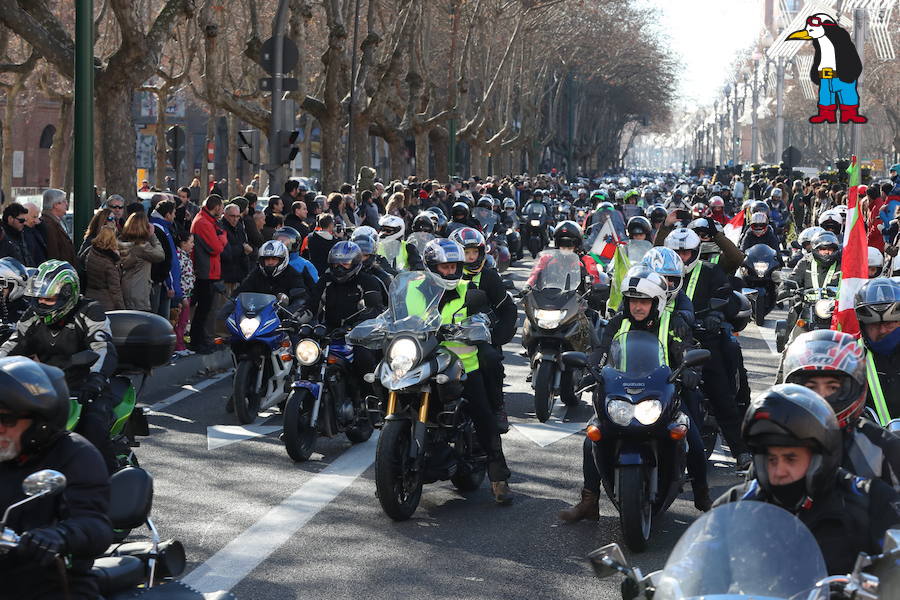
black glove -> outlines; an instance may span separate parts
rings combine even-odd
[[[715,311],[708,314],[703,320],[703,327],[710,333],[718,332],[722,325],[723,319],[722,313]]]
[[[100,373],[92,372],[88,376],[81,388],[81,397],[83,401],[92,401],[97,399],[105,388],[107,384],[107,378]]]
[[[64,553],[65,539],[57,528],[43,528],[26,532],[21,538],[16,553],[19,558],[31,562],[36,562],[42,567],[48,567],[52,565],[59,554]]]
[[[701,381],[700,374],[695,370],[691,368],[686,368],[681,372],[680,379],[685,389],[696,389],[699,385]]]

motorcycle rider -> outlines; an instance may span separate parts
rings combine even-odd
[[[796,283],[799,291],[838,285],[841,277],[840,264],[840,245],[837,237],[833,232],[826,230],[815,235],[811,242],[810,253],[798,262],[787,279]],[[797,319],[797,306],[792,306],[787,318],[788,331],[792,333]],[[791,291],[782,282],[778,296],[779,301],[791,295]]]
[[[435,215],[429,211],[422,211],[413,219],[411,228],[413,233],[420,232],[435,234],[436,222],[436,215]],[[353,237],[355,237],[357,233],[355,229]]]
[[[869,246],[867,250],[868,277],[871,279],[880,276],[882,272],[884,264],[884,256],[882,252],[876,248]]]
[[[727,311],[733,310],[731,305],[732,289],[728,276],[721,266],[699,259],[701,239],[693,230],[680,228],[672,231],[664,240],[664,245],[678,253],[685,265],[686,288],[685,293],[694,305],[695,314],[702,319],[696,335],[702,346],[711,351],[711,357],[703,365],[703,393],[710,402],[720,428],[736,461],[739,470],[743,470],[749,466],[751,458],[739,434],[740,416],[737,409],[734,391],[729,382],[729,370],[726,358],[728,340],[722,327]],[[721,310],[713,310],[711,302],[714,298],[727,301]]]
[[[831,232],[840,239],[842,238],[844,221],[843,215],[835,209],[829,209],[821,214],[818,219],[818,226],[826,230]]]
[[[690,222],[687,227],[696,233],[700,240],[700,259],[720,266],[728,275],[732,275],[743,262],[746,257],[726,235],[716,221],[709,218],[698,218]]]
[[[841,429],[829,404],[813,390],[794,384],[779,384],[768,389],[751,402],[743,421],[742,434],[753,453],[755,478],[734,487],[716,500],[715,505],[746,500],[771,503],[793,513],[809,528],[819,545],[829,574],[844,575],[850,573],[860,552],[879,553],[886,530],[900,523],[900,495],[882,480],[859,477],[840,468],[843,458]]]
[[[481,227],[480,223],[471,216],[471,209],[467,203],[461,201],[453,204],[451,208],[451,222],[448,223],[445,229],[447,237],[455,230],[464,227],[470,227],[480,231]]]
[[[553,238],[556,249],[565,254],[575,253],[580,249],[583,242],[583,235],[579,226],[571,221],[563,221],[554,229]],[[594,256],[589,254],[580,258],[582,275],[579,284],[579,292],[584,293],[584,284],[588,274],[592,279],[597,280],[597,272],[602,269]],[[540,259],[536,262],[521,293],[525,294],[535,283],[543,270],[554,261],[555,257],[553,253],[541,254]]]
[[[774,229],[769,223],[769,218],[765,213],[761,212],[751,213],[749,221],[749,228],[742,237],[740,247],[743,252],[758,244],[765,244],[777,251],[779,247],[779,241]]]
[[[269,240],[262,245],[258,252],[258,264],[234,290],[232,297],[236,298],[240,293],[251,292],[275,295],[282,294],[288,295],[289,303],[284,308],[296,316],[309,302],[309,291],[306,287],[302,275],[291,266],[287,247],[281,242],[277,240]],[[224,318],[233,311],[233,304],[227,303],[220,314]]]
[[[684,270],[684,264],[680,257],[674,250],[664,247],[654,247],[645,254],[640,263],[648,267],[662,276],[668,283],[666,310],[673,310],[682,316],[686,323],[691,323],[695,322],[693,304],[683,290]]]
[[[719,196],[714,196],[710,199],[709,204],[710,212],[709,217],[724,226],[729,220],[727,215],[725,212],[725,203],[723,198]]]
[[[653,229],[649,219],[639,215],[630,218],[626,226],[626,233],[629,239],[634,240],[650,240],[653,233]]]
[[[479,364],[478,350],[454,341],[441,343],[458,356],[466,372],[463,394],[467,401],[466,408],[474,423],[478,441],[488,456],[487,475],[491,482],[492,492],[497,503],[506,505],[512,502],[512,495],[508,483],[510,475],[503,452],[501,439],[491,412],[488,393]],[[448,239],[435,239],[428,243],[423,252],[425,265],[433,281],[444,290],[439,306],[443,325],[463,322],[470,314],[482,313],[485,307],[466,305],[466,294],[471,284],[463,279],[465,260],[465,252],[459,244]]]
[[[422,262],[416,247],[405,241],[405,223],[402,217],[392,215],[384,215],[379,221],[379,232],[380,242],[378,246],[378,253],[386,258],[385,250],[395,243],[399,245],[399,249],[391,264],[396,271],[411,270],[423,270]]]
[[[843,433],[844,445],[843,467],[856,475],[871,478],[880,478],[893,487],[900,485],[900,436],[890,432],[863,416],[867,395],[866,350],[851,334],[830,330],[817,330],[801,334],[787,349],[784,362],[785,382],[802,385],[815,391],[831,405]]]
[[[305,285],[310,290],[318,280],[319,275],[314,265],[308,260],[300,256],[300,248],[303,238],[297,230],[291,227],[284,226],[275,230],[273,239],[280,241],[288,248],[289,254],[289,264],[303,276]]]
[[[382,305],[387,306],[389,302],[389,292],[393,277],[385,270],[377,259],[382,257],[377,256],[377,237],[370,235],[360,235],[355,233],[350,241],[358,245],[361,251],[362,265],[362,271],[371,274],[378,280],[382,294]]]
[[[0,259],[0,324],[16,324],[28,307],[28,303],[24,296],[28,280],[28,273],[23,265],[11,256]]]
[[[486,293],[490,307],[488,314],[491,321],[492,344],[483,343],[477,345],[481,371],[497,422],[498,431],[502,434],[508,432],[509,426],[503,393],[504,370],[502,345],[510,341],[515,334],[518,314],[516,306],[510,297],[496,268],[486,264],[486,243],[483,235],[478,231],[471,228],[462,228],[453,232],[448,238],[464,248],[465,259],[463,279],[471,282],[476,288]]]
[[[18,547],[0,558],[1,597],[21,600],[56,598],[83,600],[99,598],[99,590],[91,569],[94,559],[103,554],[112,542],[113,533],[108,516],[109,502],[109,481],[103,458],[92,444],[80,435],[65,431],[69,410],[69,393],[63,372],[52,366],[35,362],[25,357],[7,357],[0,360],[0,470],[0,513],[25,497],[22,487],[23,480],[30,474],[45,469],[53,469],[65,475],[66,487],[59,496],[30,503],[11,512],[6,526],[22,534]]]
[[[636,265],[627,272],[622,283],[622,306],[620,311],[609,320],[598,345],[591,353],[587,361],[600,367],[604,364],[616,336],[632,330],[642,330],[656,335],[666,352],[666,362],[673,370],[680,365],[684,352],[693,345],[690,327],[677,312],[666,311],[668,285],[663,277],[644,265]],[[602,475],[594,455],[593,442],[585,436],[582,455],[583,483],[580,502],[560,512],[559,516],[563,521],[575,522],[583,519],[599,521],[599,503]],[[695,506],[700,510],[708,510],[710,503],[708,487],[703,487],[706,480],[706,461],[699,441],[700,463],[696,462],[696,452],[691,457],[691,470],[694,475],[692,486],[695,498]],[[699,382],[699,375],[692,369],[684,369],[682,378],[683,388],[690,389],[696,387]],[[605,398],[601,381],[596,383],[594,398]]]
[[[825,230],[817,226],[806,228],[799,233],[796,241],[799,248],[796,252],[794,252],[787,262],[788,267],[794,268],[800,260],[810,252],[812,241],[816,234]]]
[[[70,391],[82,405],[81,417],[75,430],[96,446],[104,458],[111,474],[116,468],[116,458],[109,442],[109,428],[112,422],[112,413],[116,400],[108,385],[108,380],[113,374],[118,363],[117,353],[112,342],[110,324],[105,311],[99,303],[81,296],[79,279],[76,271],[67,261],[49,260],[39,266],[37,272],[29,282],[26,294],[30,301],[30,307],[22,316],[9,339],[0,346],[0,357],[15,355],[34,357],[42,363],[66,369],[66,381]],[[73,354],[90,349],[99,356],[90,367],[68,367]]]
[[[891,278],[880,277],[866,281],[855,296],[855,312],[860,325],[862,342],[868,351],[866,355],[868,391],[868,405],[874,408],[882,426],[886,426],[892,418],[900,417],[900,282]]]

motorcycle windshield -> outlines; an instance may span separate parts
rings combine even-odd
[[[425,271],[405,271],[400,273],[394,278],[389,291],[389,300],[390,310],[386,313],[388,330],[392,332],[405,332],[422,333],[438,329],[441,324],[441,316],[439,308],[439,303],[444,290],[435,284],[429,272]]]
[[[498,220],[496,213],[489,209],[480,207],[474,209],[473,215],[481,226],[482,232],[487,240],[490,236],[496,227]]]
[[[238,295],[237,302],[240,305],[242,313],[258,313],[267,306],[276,303],[277,299],[274,295],[252,292],[245,292]]]
[[[536,290],[547,290],[551,289],[563,291],[570,291],[575,290],[579,287],[581,275],[581,261],[576,253],[565,253],[559,250],[544,250],[538,256],[532,274],[536,275],[532,288]]]
[[[617,335],[611,344],[607,366],[631,378],[643,378],[648,376],[665,363],[665,357],[663,349],[656,335],[645,331],[628,331]]]
[[[527,206],[526,210],[526,214],[529,218],[533,218],[538,219],[544,216],[546,212],[546,206],[541,203],[532,203]]]
[[[796,596],[805,600],[809,591],[828,574],[817,542],[805,525],[790,513],[768,503],[749,501],[742,501],[721,506],[699,517],[681,537],[667,561],[654,595],[654,600],[679,600],[683,599],[746,596],[758,599],[786,599]]]
[[[420,257],[423,253],[426,245],[435,238],[434,234],[426,232],[415,232],[410,234],[406,241],[418,250]]]
[[[626,254],[631,264],[638,264],[649,250],[653,248],[652,242],[645,240],[631,240],[625,245]]]
[[[746,251],[747,256],[746,261],[751,263],[760,262],[766,262],[770,263],[776,261],[776,250],[765,244],[757,244]]]
[[[386,258],[391,265],[393,265],[400,251],[401,240],[379,240],[378,253]]]

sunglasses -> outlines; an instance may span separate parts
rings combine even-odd
[[[766,229],[768,225],[763,225],[759,224],[761,225],[751,225],[751,229],[755,231],[762,231]]]
[[[120,210],[124,209],[124,205],[109,205],[109,208],[113,210]]]
[[[17,222],[21,224],[25,224],[27,221],[27,219],[21,218],[16,218]]]
[[[824,21],[822,18],[815,16],[809,16],[806,21],[807,25],[816,27],[821,26],[833,26],[836,24],[828,21]]]
[[[6,428],[10,428],[16,426],[20,420],[31,418],[26,415],[19,415],[8,413],[4,413],[0,415],[0,424]]]

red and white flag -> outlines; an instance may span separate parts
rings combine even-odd
[[[832,329],[855,335],[861,333],[854,309],[854,300],[857,292],[868,279],[868,255],[867,234],[861,204],[858,200],[858,166],[855,155],[849,169],[851,185],[848,190],[848,202],[847,221],[844,232],[843,247],[840,267],[842,275],[839,287],[839,293],[832,321]]]
[[[607,218],[601,227],[597,235],[590,251],[594,255],[603,260],[604,266],[614,256],[617,246],[621,243],[614,226],[611,218]]]
[[[737,246],[739,244],[741,233],[742,233],[745,219],[745,210],[739,210],[737,214],[729,221],[724,226],[724,235]]]

